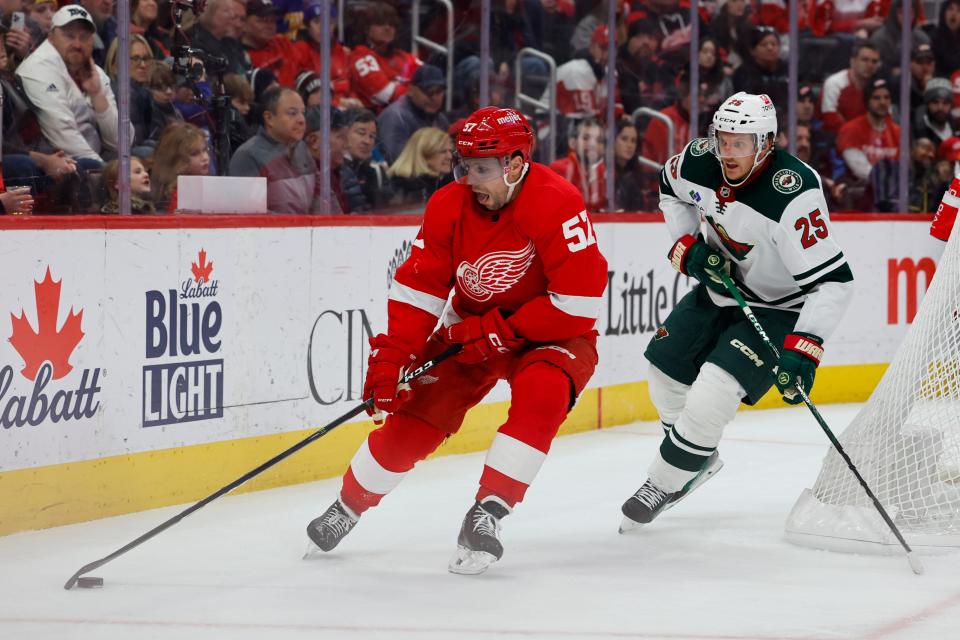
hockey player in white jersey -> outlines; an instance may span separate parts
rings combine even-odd
[[[834,234],[818,174],[803,162],[774,146],[778,126],[775,108],[768,96],[740,93],[731,96],[718,108],[706,138],[695,139],[665,165],[660,174],[660,206],[674,243],[668,256],[675,269],[700,281],[659,327],[647,349],[650,394],[666,433],[643,486],[624,503],[621,532],[648,523],[715,473],[722,465],[717,449],[725,425],[732,421],[741,402],[754,405],[775,383],[788,404],[802,401],[793,386],[798,381],[809,394],[826,340],[838,324],[852,296],[853,276]],[[783,345],[779,362],[774,360],[719,278],[710,275],[722,269],[729,273],[774,343]]]

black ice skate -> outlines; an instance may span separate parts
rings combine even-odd
[[[620,528],[621,533],[640,525],[650,523],[661,512],[666,508],[675,494],[663,491],[647,479],[638,491],[633,494],[623,505],[621,509],[625,517]]]
[[[310,522],[307,528],[308,537],[321,551],[328,552],[335,548],[339,543],[352,529],[358,521],[358,517],[338,500],[328,508],[324,514]],[[305,558],[312,556],[313,548],[308,548]]]
[[[692,479],[678,492],[667,494],[667,499],[657,508],[648,507],[647,503],[651,498],[651,491],[645,491],[649,485],[655,492],[664,493],[654,486],[648,479],[640,489],[623,504],[622,511],[625,517],[621,524],[619,532],[624,533],[650,522],[659,515],[662,511],[670,509],[717,473],[722,468],[724,463],[719,457],[718,451],[714,451],[696,476]]]
[[[503,547],[499,538],[501,519],[510,513],[509,507],[499,498],[491,496],[482,503],[478,502],[474,504],[465,516],[458,539],[458,548],[448,566],[450,572],[460,574],[473,575],[482,573],[493,563],[502,557]]]

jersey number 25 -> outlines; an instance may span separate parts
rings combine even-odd
[[[568,240],[567,245],[568,249],[572,252],[577,252],[597,243],[596,238],[590,221],[585,210],[569,219],[562,224],[564,238]]]
[[[802,232],[801,243],[804,249],[809,248],[817,243],[818,239],[824,239],[828,237],[828,229],[825,222],[821,218],[821,211],[817,208],[805,218],[799,218],[795,223],[795,229]],[[815,229],[811,234],[811,228]]]

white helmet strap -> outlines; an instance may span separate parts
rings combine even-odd
[[[530,166],[528,162],[524,162],[524,164],[520,175],[517,180],[511,183],[508,178],[506,171],[503,175],[504,184],[508,187],[506,202],[510,202],[512,198],[515,189],[523,180],[528,171]]]

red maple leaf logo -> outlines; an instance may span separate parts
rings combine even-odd
[[[45,362],[50,362],[53,368],[52,379],[59,379],[70,373],[73,368],[68,361],[72,353],[84,335],[81,328],[83,309],[75,314],[72,308],[59,332],[56,327],[59,309],[61,284],[62,280],[54,282],[48,266],[43,282],[34,282],[38,327],[36,332],[21,309],[20,318],[11,313],[13,333],[8,340],[24,360],[25,365],[21,372],[28,379],[35,380],[41,365]]]
[[[213,262],[207,263],[205,250],[201,249],[199,252],[199,261],[191,263],[191,270],[198,285],[202,284],[204,281],[209,282],[210,280],[210,275],[213,269]]]

